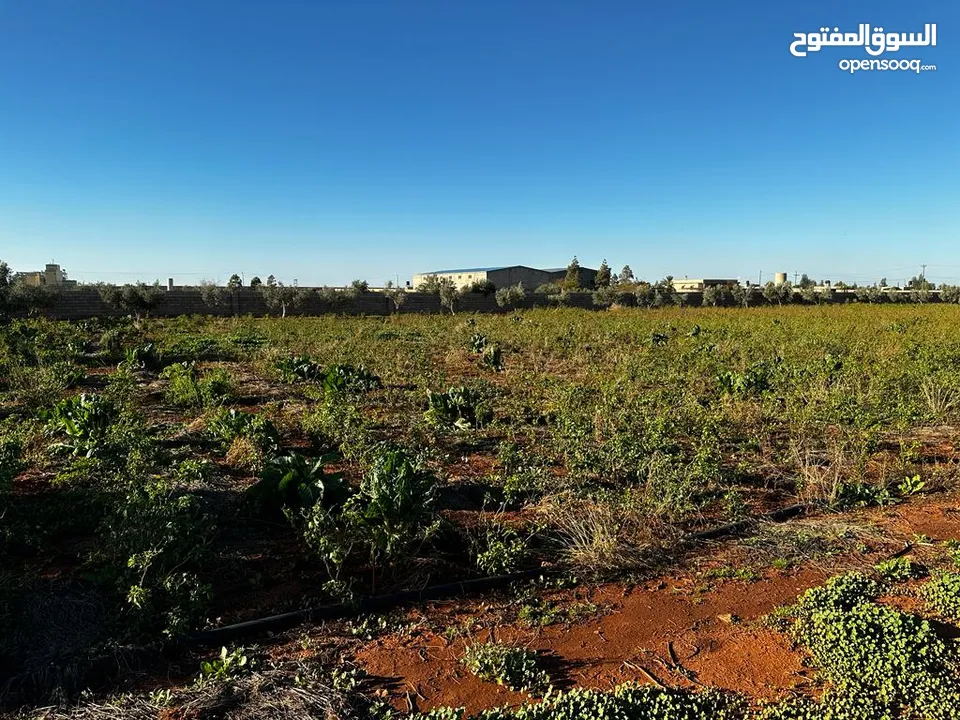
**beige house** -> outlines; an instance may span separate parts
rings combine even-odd
[[[63,287],[76,285],[76,281],[68,280],[65,273],[58,264],[46,264],[44,271],[34,271],[19,273],[17,277],[24,284],[30,286],[50,286]]]
[[[708,287],[727,286],[739,285],[739,280],[733,279],[699,278],[697,279],[684,278],[682,279],[674,279],[672,283],[675,291],[680,292],[699,292]]]

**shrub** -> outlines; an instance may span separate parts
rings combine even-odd
[[[726,394],[742,397],[757,396],[770,389],[775,365],[766,360],[751,364],[744,372],[725,371],[718,374],[715,379],[721,391]]]
[[[20,442],[14,439],[4,437],[0,437],[0,493],[7,489],[12,480],[24,469],[24,465],[22,461],[22,446]]]
[[[481,547],[477,553],[476,558],[477,567],[487,575],[500,575],[510,573],[519,569],[527,555],[527,549],[526,544],[513,529],[498,523],[491,523],[486,526],[484,534],[481,540]]]
[[[875,582],[856,572],[829,579],[825,586],[809,590],[801,597],[794,610],[795,623],[792,632],[795,639],[808,647],[815,663],[835,688],[824,702],[838,718],[898,717],[902,708],[909,707],[917,716],[937,720],[951,719],[960,700],[952,652],[927,621],[874,602],[880,588]]]
[[[470,293],[482,294],[486,296],[496,292],[497,290],[496,286],[492,281],[486,280],[477,280],[470,284],[465,290],[465,292]]]
[[[435,393],[431,391],[427,392],[428,408],[424,416],[429,423],[439,426],[454,427],[461,430],[484,427],[492,421],[493,413],[477,391],[462,386],[450,388],[448,391]]]
[[[199,581],[198,572],[207,557],[213,527],[201,509],[196,497],[176,491],[167,482],[138,477],[128,482],[125,494],[101,524],[101,533],[105,540],[91,559],[102,568],[103,577],[110,580],[124,596],[135,621],[130,630],[148,633],[160,628],[170,637],[196,627],[210,598],[210,588]]]
[[[960,620],[960,573],[952,572],[939,572],[921,588],[920,594],[929,607],[941,615],[955,622]]]
[[[517,691],[542,691],[547,689],[551,683],[549,677],[539,666],[536,652],[524,648],[495,643],[485,643],[466,647],[461,661],[473,674],[484,680],[493,681]]]
[[[611,691],[578,688],[550,695],[542,701],[517,707],[488,710],[466,718],[462,709],[439,708],[425,714],[415,714],[408,720],[742,720],[745,714],[743,703],[733,696],[715,691],[696,692],[626,684]]]

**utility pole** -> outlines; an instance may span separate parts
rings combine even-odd
[[[795,276],[794,281],[794,286],[798,285],[797,284],[798,278],[798,271],[795,271],[794,276]]]
[[[921,282],[925,282],[925,269],[927,265],[926,264],[922,264],[922,270],[920,280],[921,278]]]

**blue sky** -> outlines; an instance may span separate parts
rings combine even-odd
[[[518,0],[269,0],[0,0],[0,257],[22,271],[56,260],[79,280],[226,279],[233,271],[313,284],[344,284],[357,277],[378,284],[423,270],[503,264],[564,265],[575,253],[585,266],[630,264],[638,276],[769,276],[776,270],[858,281],[911,277],[925,262],[930,280],[960,283],[960,39],[960,5],[952,0],[901,2],[886,0],[741,0],[735,3],[682,0],[666,3]],[[859,22],[907,33],[937,23],[937,47],[903,49],[885,57],[918,58],[937,72],[841,72],[840,59],[869,57],[863,48],[827,48],[801,59],[788,52],[794,34],[828,25],[855,32]]]

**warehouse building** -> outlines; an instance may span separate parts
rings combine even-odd
[[[541,285],[565,280],[567,268],[538,269],[520,265],[442,270],[414,275],[412,285],[415,288],[427,281],[428,277],[448,278],[461,288],[468,286],[476,282],[489,281],[499,288],[523,284],[525,288],[532,290]],[[580,267],[580,286],[584,288],[592,288],[597,270]]]

